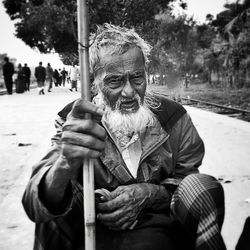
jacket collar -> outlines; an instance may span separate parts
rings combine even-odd
[[[102,124],[107,131],[109,136],[106,140],[106,146],[104,151],[100,158],[104,164],[118,180],[122,185],[134,183],[136,182],[135,178],[131,174],[126,165],[119,150],[119,148],[114,139],[111,133],[109,132],[108,127],[105,121],[102,121]],[[162,127],[159,121],[155,118],[155,125],[147,127],[144,133],[140,135],[140,139],[142,144],[142,154],[141,158],[140,163],[149,155],[158,148],[168,139],[169,135]],[[141,167],[139,166],[138,170]]]

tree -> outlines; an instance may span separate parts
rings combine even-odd
[[[15,25],[16,29],[16,36],[24,41],[28,45],[33,48],[38,48],[40,52],[45,53],[54,52],[58,52],[65,61],[70,61],[75,60],[77,54],[76,25],[77,16],[76,15],[76,0],[4,0],[3,3],[11,19],[16,21]],[[89,0],[90,10],[90,30],[94,32],[96,25],[108,22],[122,26],[133,27],[143,35],[148,33],[151,23],[154,23],[154,17],[157,13],[169,9],[169,3],[177,0],[139,0],[135,1],[131,0],[105,0],[101,1],[95,0]]]
[[[153,64],[157,66],[157,70],[160,75],[160,83],[163,84],[164,80],[170,84],[169,78],[177,80],[180,75],[183,75],[191,70],[190,66],[191,66],[194,59],[193,56],[195,52],[195,46],[197,39],[197,34],[196,30],[194,26],[195,23],[192,18],[189,18],[185,15],[181,15],[177,17],[173,16],[170,12],[166,12],[156,16],[159,23],[158,33],[159,31],[158,40],[154,48],[152,56],[154,60],[153,59]],[[164,79],[165,75],[169,76]]]

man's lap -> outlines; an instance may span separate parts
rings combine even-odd
[[[119,232],[110,230],[106,227],[97,224],[97,250],[131,250],[129,249],[138,250],[166,250],[164,249],[173,250],[184,249],[183,246],[186,249],[189,249],[189,240],[185,238],[185,234],[184,230],[181,225],[177,221],[170,217],[163,214],[147,214],[138,224],[133,230],[117,231]]]
[[[150,249],[159,250],[163,250],[167,249],[169,250],[173,250],[177,249],[175,246],[174,240],[170,237],[168,233],[164,228],[154,227],[149,227],[145,228],[140,228],[132,230],[121,231],[117,232],[106,229],[104,233],[99,233],[97,229],[97,250],[132,250],[130,249],[137,250],[152,250]]]

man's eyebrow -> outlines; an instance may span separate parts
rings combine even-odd
[[[135,71],[130,74],[130,75],[134,76],[133,75],[141,74],[145,74],[145,71],[143,70],[137,70],[139,71]]]
[[[123,76],[122,74],[108,74],[104,77],[104,81],[105,80],[113,78],[119,78]]]

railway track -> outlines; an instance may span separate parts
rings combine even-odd
[[[238,118],[238,119],[250,122],[250,110],[240,109],[240,108],[223,105],[215,103],[209,102],[202,100],[195,99],[183,97],[181,97],[177,100],[174,100],[184,105],[194,106],[195,107],[206,110],[209,110],[216,113],[226,115],[232,117]],[[165,96],[169,98],[171,97],[169,95],[157,92],[156,91],[157,94]]]

